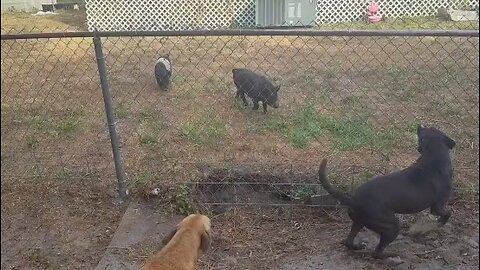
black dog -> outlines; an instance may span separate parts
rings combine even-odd
[[[161,57],[160,57],[157,61],[155,65],[155,76],[157,83],[161,90],[162,90],[166,91],[168,88],[170,84],[170,79],[172,72],[172,64],[169,58],[169,55]]]
[[[267,112],[267,104],[275,108],[279,108],[278,93],[280,86],[275,86],[264,76],[251,71],[246,69],[232,69],[233,79],[237,89],[236,98],[241,97],[245,106],[249,105],[248,104],[244,94],[249,96],[253,101],[254,104],[253,109],[256,110],[259,108],[259,102],[262,102],[264,114]]]
[[[377,177],[360,186],[351,197],[333,188],[329,183],[326,176],[326,160],[322,161],[319,171],[319,180],[326,191],[348,207],[348,213],[353,222],[350,232],[344,244],[350,249],[362,249],[361,245],[354,245],[354,238],[364,226],[380,234],[380,241],[372,256],[376,258],[383,258],[390,256],[383,253],[386,246],[396,239],[400,229],[399,222],[394,213],[405,214],[417,213],[429,207],[432,214],[438,216],[438,225],[442,226],[449,220],[451,212],[445,208],[452,190],[452,179],[453,171],[449,151],[455,146],[455,142],[444,133],[434,128],[429,128],[419,125],[417,129],[419,158],[410,167],[388,175]]]

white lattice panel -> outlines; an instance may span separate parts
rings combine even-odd
[[[89,30],[97,29],[105,31],[136,30],[175,30],[198,29],[211,29],[240,27],[253,27],[255,23],[255,0],[149,0],[87,0],[86,5]]]
[[[477,0],[381,0],[378,1],[380,8],[380,14],[388,18],[422,17],[429,16],[436,16],[438,8],[458,8],[464,5],[471,7],[478,5],[479,1]],[[328,23],[351,22],[362,20],[366,13],[367,7],[371,1],[369,0],[318,0],[317,5],[316,24]]]
[[[255,27],[255,0],[147,0],[86,0],[88,27],[91,31],[96,27],[100,30],[106,31],[137,30],[173,30],[229,28],[240,27]],[[477,0],[380,0],[380,13],[389,18],[414,17],[434,16],[440,7],[446,8],[451,7],[455,8],[461,5],[468,5],[472,7],[479,4]],[[316,24],[328,23],[360,21],[365,15],[369,0],[317,0],[317,9]]]

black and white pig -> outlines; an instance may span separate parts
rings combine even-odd
[[[155,76],[157,83],[161,90],[167,91],[169,87],[170,83],[170,79],[172,72],[172,64],[170,58],[169,60],[169,55],[168,55],[160,57],[156,62],[155,67]]]

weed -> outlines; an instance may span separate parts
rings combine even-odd
[[[312,185],[296,185],[292,193],[292,197],[297,200],[301,200],[304,201],[310,198],[314,195],[318,194],[318,192],[316,186]]]
[[[152,133],[143,131],[144,132],[139,132],[139,141],[141,145],[150,146],[152,147],[157,145],[158,144],[158,140],[156,136]]]
[[[163,122],[160,118],[159,113],[155,111],[150,109],[151,110],[144,110],[140,112],[139,116],[140,122],[140,126],[137,130],[139,141],[141,145],[153,147],[159,144],[158,135],[165,127]]]
[[[175,188],[169,197],[169,201],[176,211],[183,215],[188,215],[194,212],[193,204],[190,198],[190,193],[188,187],[185,185],[180,185],[176,187]]]
[[[147,186],[158,177],[156,172],[148,171],[150,172],[145,172],[137,174],[135,174],[132,178],[132,179],[131,183],[135,186],[139,187],[143,186]]]
[[[32,148],[36,146],[39,142],[39,140],[33,135],[29,135],[29,137],[28,135],[26,139],[27,141],[27,146],[28,148]]]
[[[116,119],[124,119],[128,116],[129,112],[129,108],[126,104],[122,103],[120,103],[115,107],[114,112]]]

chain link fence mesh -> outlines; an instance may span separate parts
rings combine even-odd
[[[104,116],[101,92],[99,92],[99,82],[91,39],[51,39],[2,41],[2,95],[2,176],[15,178],[20,177],[64,178],[79,173],[82,177],[91,175],[98,170],[110,171],[112,170],[108,138],[103,121]]]
[[[189,212],[194,203],[213,206],[215,211],[221,211],[227,205],[334,205],[330,198],[323,196],[316,179],[317,165],[322,158],[329,157],[333,182],[348,189],[375,175],[386,173],[408,165],[416,158],[415,125],[422,123],[442,129],[457,141],[454,157],[457,184],[461,192],[478,199],[479,54],[478,37],[430,36],[308,36],[308,31],[301,35],[269,36],[217,36],[109,37],[103,39],[118,131],[130,190],[147,194],[154,188],[172,186],[174,192],[166,197],[182,211]],[[2,40],[2,177],[14,179],[44,179],[93,178],[113,184],[115,177],[92,40],[87,38],[79,38]],[[252,109],[252,101],[246,107],[236,97],[232,74],[233,68],[247,68],[264,75],[280,87],[278,109],[269,107],[267,114]],[[154,78],[154,66],[159,56],[169,55],[173,68],[170,90],[160,91]],[[2,35],[16,32],[2,29]]]

